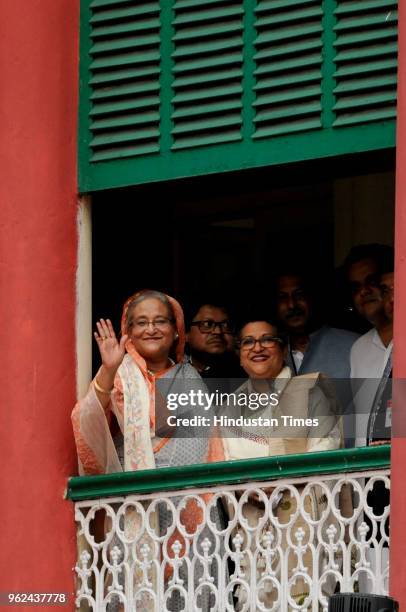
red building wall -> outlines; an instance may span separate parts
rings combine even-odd
[[[397,420],[404,433],[406,422],[406,400],[403,381],[406,377],[406,218],[406,91],[406,3],[399,1],[399,35],[398,80],[397,138],[395,235],[395,297],[394,334],[395,340],[394,371],[395,379],[403,379],[398,388],[400,392],[397,403],[395,394],[394,409],[402,410],[402,417]],[[391,523],[390,572],[391,593],[400,603],[400,610],[406,609],[406,487],[405,479],[406,461],[406,439],[396,438],[392,441],[391,464],[391,509],[390,513]],[[394,422],[396,426],[396,416]]]
[[[77,470],[69,414],[75,398],[75,282],[77,240],[76,229],[77,200],[76,166],[79,0],[2,0],[0,15],[0,72],[2,81],[0,99],[1,236],[0,245],[1,294],[0,303],[1,390],[0,433],[1,531],[0,590],[71,592],[75,549],[72,505],[62,499],[67,477]],[[403,170],[406,164],[405,57],[406,8],[400,3],[400,30],[396,246],[396,338],[406,338],[406,181]],[[406,443],[396,440],[393,449],[393,490],[391,520],[391,592],[406,609],[406,538],[404,532],[406,509],[406,489],[403,476],[406,464]],[[395,376],[406,378],[406,350],[397,339],[395,361]]]
[[[70,413],[75,397],[75,298],[77,186],[76,169],[79,0],[2,0],[0,11],[0,167],[1,235],[0,248],[1,282],[0,314],[1,380],[1,460],[0,464],[1,508],[0,590],[72,591],[72,569],[75,557],[72,505],[63,499],[67,477],[76,470],[76,462],[70,423]]]

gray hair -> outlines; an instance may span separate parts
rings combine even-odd
[[[174,311],[170,302],[165,294],[159,291],[146,289],[141,291],[129,304],[127,310],[125,324],[127,330],[130,327],[131,323],[132,312],[137,305],[141,303],[147,299],[156,299],[160,301],[167,307],[170,319],[175,319]]]

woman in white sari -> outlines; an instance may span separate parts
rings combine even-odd
[[[340,420],[337,416],[335,399],[325,378],[319,373],[293,377],[289,368],[285,365],[286,343],[275,325],[263,320],[249,322],[241,329],[239,337],[240,363],[250,378],[234,393],[240,397],[246,395],[247,402],[239,400],[242,413],[234,416],[243,416],[248,423],[251,418],[273,419],[274,426],[265,429],[248,427],[238,430],[238,437],[233,429],[222,428],[225,459],[232,460],[274,456],[336,449],[340,447],[342,440]],[[265,533],[268,529],[274,534],[275,540],[280,542],[281,554],[287,567],[287,578],[291,581],[297,574],[297,578],[290,588],[290,595],[298,606],[309,597],[309,589],[300,572],[295,569],[299,564],[297,558],[288,542],[286,525],[295,511],[295,501],[287,489],[272,498],[272,520],[260,529]],[[302,529],[306,543],[309,531],[306,519],[306,514],[314,519],[321,516],[326,508],[326,500],[315,485],[303,501],[305,515],[300,513],[291,528],[291,534]],[[263,501],[256,497],[249,499],[244,508],[245,527],[238,528],[241,534],[250,530],[254,533],[264,513],[265,507]],[[259,589],[258,597],[265,609],[278,609],[278,596],[269,581]],[[251,587],[240,580],[236,582],[237,610],[245,609]],[[258,397],[259,393],[273,398],[268,404],[250,408],[250,397]],[[311,548],[307,546],[302,559],[311,576],[312,558]],[[265,566],[265,561],[258,556],[256,570],[258,584]],[[304,426],[290,427],[290,417],[297,419]],[[250,574],[248,559],[242,565],[246,576]],[[283,562],[275,555],[275,564]],[[310,421],[318,425],[308,427]],[[231,416],[229,408],[223,411]],[[253,550],[256,544],[251,539]]]

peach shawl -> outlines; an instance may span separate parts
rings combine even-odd
[[[79,474],[87,475],[118,472],[123,471],[110,430],[111,415],[114,414],[124,438],[124,471],[151,469],[155,467],[154,450],[152,443],[155,423],[155,377],[148,373],[145,361],[135,348],[131,340],[126,342],[126,354],[116,376],[110,402],[104,411],[98,399],[92,383],[86,396],[77,402],[72,413],[72,421],[79,462]],[[176,348],[176,363],[159,375],[182,375],[185,340],[185,331],[182,307],[174,298],[167,296],[173,310],[178,337]],[[218,441],[212,441],[205,459],[211,461],[223,459],[222,448]],[[130,303],[143,292],[137,292],[124,303],[121,325],[121,332],[125,332],[126,315]]]

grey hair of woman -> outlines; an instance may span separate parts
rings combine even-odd
[[[168,315],[170,319],[174,322],[175,318],[172,306],[169,301],[166,295],[160,291],[147,289],[139,292],[139,293],[129,304],[127,309],[127,313],[125,322],[127,330],[131,327],[132,321],[132,313],[135,307],[139,304],[148,299],[156,299],[162,302],[166,307],[168,311]]]

